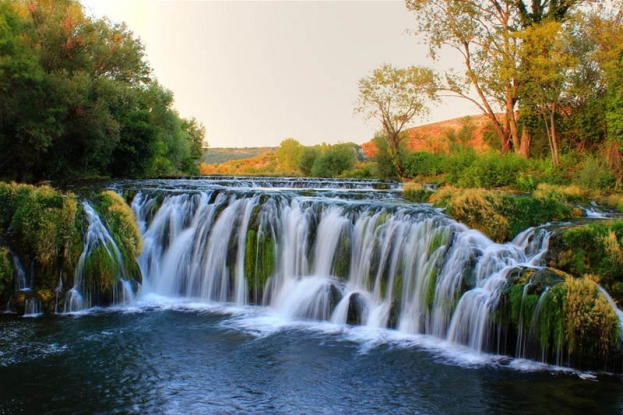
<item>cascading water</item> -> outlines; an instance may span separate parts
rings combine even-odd
[[[77,312],[92,306],[92,296],[96,294],[93,283],[88,284],[86,279],[98,277],[95,275],[91,275],[87,268],[87,263],[95,251],[102,248],[113,265],[113,273],[118,279],[118,283],[112,289],[112,304],[130,304],[134,299],[133,291],[126,279],[126,271],[122,255],[110,233],[92,206],[85,202],[83,208],[88,224],[84,237],[84,248],[75,271],[74,280],[74,285],[65,295],[65,312]]]
[[[324,320],[339,324],[359,324],[372,327],[393,328],[403,332],[429,334],[482,351],[495,351],[498,345],[490,344],[495,330],[493,313],[510,272],[521,266],[535,267],[548,246],[548,232],[532,229],[519,237],[516,243],[498,244],[425,206],[414,207],[398,204],[347,201],[275,191],[225,191],[213,188],[187,193],[138,193],[132,205],[144,233],[144,249],[139,260],[144,280],[144,291],[167,297],[180,297],[243,305],[249,302],[274,308],[286,318]]]
[[[9,249],[12,258],[13,264],[16,269],[16,277],[15,281],[16,285],[16,291],[24,291],[30,289],[30,285],[28,279],[27,273],[23,267],[19,258],[13,251]]]

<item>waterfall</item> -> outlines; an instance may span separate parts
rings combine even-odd
[[[623,311],[619,308],[618,308],[616,304],[610,295],[602,286],[598,285],[596,286],[599,290],[604,296],[610,305],[614,310],[616,313],[618,318],[619,318],[621,329],[621,338],[623,341]]]
[[[31,284],[29,284],[28,277],[26,272],[18,256],[9,248],[8,248],[12,258],[13,264],[16,269],[16,275],[15,285],[16,291],[25,291],[31,289]]]
[[[99,249],[103,249],[108,258],[112,262],[114,275],[120,279],[116,287],[112,287],[112,304],[125,304],[133,302],[133,292],[126,279],[126,273],[122,255],[110,233],[97,213],[89,203],[83,202],[83,208],[88,224],[84,237],[84,249],[80,256],[74,275],[74,286],[65,294],[65,312],[75,312],[91,307],[93,303],[93,296],[100,294],[97,290],[97,284],[87,280],[99,277],[87,271],[87,263],[90,257]],[[58,289],[63,286],[60,280]]]
[[[538,267],[548,244],[549,233],[541,229],[529,229],[512,243],[498,244],[431,209],[397,204],[341,201],[331,198],[302,196],[296,193],[280,192],[229,191],[214,188],[185,193],[137,193],[132,205],[143,231],[144,248],[139,260],[144,279],[143,291],[169,297],[180,297],[240,305],[251,303],[273,308],[287,318],[324,320],[339,324],[359,324],[372,327],[393,328],[403,332],[429,334],[482,351],[496,350],[499,345],[491,344],[495,324],[493,315],[510,272],[521,266]]]

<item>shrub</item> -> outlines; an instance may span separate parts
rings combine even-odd
[[[472,228],[478,229],[494,240],[500,242],[511,239],[520,232],[531,226],[536,226],[547,222],[582,216],[582,211],[553,199],[539,199],[527,197],[517,197],[503,194],[499,192],[480,189],[458,189],[446,185],[430,197],[430,201],[437,207],[445,207],[448,215]]]
[[[7,291],[12,290],[13,286],[14,271],[10,257],[9,251],[4,247],[0,247],[0,297],[4,297]]]
[[[579,167],[579,171],[577,175],[577,183],[583,187],[594,191],[596,190],[605,189],[613,187],[616,181],[615,177],[607,167],[603,161],[593,156],[590,155],[585,157]]]
[[[435,154],[428,152],[410,152],[404,159],[403,165],[404,165],[404,176],[411,178],[418,176],[426,176],[437,175],[443,173],[444,160],[446,156],[445,154]]]
[[[489,188],[509,186],[512,187],[517,187],[517,178],[520,172],[528,168],[528,161],[521,157],[513,153],[508,153],[501,156],[497,153],[489,152],[474,159],[473,163],[466,169],[462,173],[459,177],[458,184],[465,187],[478,187]]]
[[[578,202],[583,200],[588,196],[587,192],[576,185],[561,186],[542,183],[541,182],[533,193],[533,197],[534,197],[540,200],[555,200],[559,202]]]
[[[623,303],[623,221],[614,221],[607,223],[598,223],[571,228],[565,230],[562,239],[563,246],[556,265],[567,272],[575,275],[592,274],[598,276],[601,283],[619,305]]]
[[[484,233],[493,239],[500,242],[506,240],[508,236],[509,224],[508,219],[501,214],[502,206],[502,198],[500,194],[495,192],[488,192],[482,189],[456,189],[449,187],[445,187],[431,197],[431,202],[438,207],[445,207],[448,215],[472,228],[477,229]]]

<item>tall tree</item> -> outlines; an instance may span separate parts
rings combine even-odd
[[[522,40],[522,55],[526,57],[523,66],[520,91],[532,104],[533,112],[542,118],[545,127],[553,163],[555,165],[559,164],[559,136],[557,128],[557,117],[561,108],[561,103],[565,94],[569,91],[569,85],[570,72],[577,66],[577,59],[570,51],[570,37],[563,29],[560,23],[554,20],[531,25],[518,35]]]
[[[400,177],[404,176],[400,153],[401,141],[404,129],[417,118],[426,115],[428,111],[427,103],[437,100],[437,78],[431,69],[419,67],[397,68],[391,65],[385,64],[368,76],[359,80],[359,96],[354,112],[363,114],[367,120],[379,120],[388,146],[388,153]]]
[[[94,176],[166,174],[181,171],[191,171],[198,156],[205,131],[195,120],[184,121],[172,107],[173,95],[149,78],[149,67],[145,59],[143,45],[124,24],[111,24],[107,19],[95,19],[87,16],[78,0],[0,0],[0,162],[0,177],[22,180],[57,179]]]
[[[276,153],[278,160],[278,164],[281,169],[288,172],[294,171],[298,169],[302,153],[305,147],[299,142],[291,137],[282,141],[276,151]]]
[[[526,157],[529,156],[529,140],[522,140],[517,114],[522,60],[520,46],[521,40],[516,36],[516,32],[544,19],[561,20],[572,8],[587,1],[573,0],[533,0],[529,3],[522,0],[406,0],[407,8],[413,12],[417,20],[417,34],[422,36],[429,47],[429,55],[434,59],[438,59],[440,51],[449,49],[459,54],[463,61],[463,74],[450,70],[445,73],[443,89],[450,94],[470,101],[491,121],[499,138],[502,153],[512,150]]]

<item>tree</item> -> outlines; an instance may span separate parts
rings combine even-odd
[[[437,100],[437,79],[432,70],[414,66],[402,69],[386,64],[373,71],[372,75],[362,78],[359,82],[359,96],[354,112],[363,114],[367,120],[375,119],[380,121],[384,135],[388,145],[388,153],[394,165],[399,176],[403,177],[403,169],[400,154],[400,146],[404,128],[416,118],[428,114],[428,108],[425,103]]]
[[[556,21],[547,21],[542,23],[531,25],[518,35],[522,40],[522,56],[526,57],[523,67],[520,92],[534,104],[533,109],[536,115],[541,117],[545,126],[553,164],[559,165],[559,139],[556,120],[564,94],[569,91],[568,75],[577,64],[577,58],[569,53],[570,46],[569,41],[570,37],[564,32],[561,24]]]
[[[575,0],[531,0],[529,5],[522,0],[406,0],[407,8],[415,13],[418,25],[417,34],[422,35],[429,48],[429,55],[434,59],[438,59],[440,50],[453,50],[459,54],[463,60],[464,73],[458,73],[452,70],[446,71],[441,89],[449,94],[472,102],[491,122],[500,141],[502,153],[513,150],[525,157],[529,156],[530,139],[522,140],[517,113],[519,97],[520,76],[523,59],[520,48],[521,39],[516,36],[517,32],[543,20],[561,21],[574,8],[587,1]],[[501,110],[504,116],[498,115]]]
[[[319,148],[315,146],[313,147],[304,147],[300,157],[298,167],[301,172],[306,176],[310,176],[315,162],[320,152]]]
[[[315,159],[311,172],[311,176],[316,177],[336,177],[342,174],[343,172],[352,168],[356,159],[356,154],[354,149],[351,144],[346,143],[344,144],[329,145],[323,144],[320,153]]]
[[[305,147],[296,140],[292,138],[289,138],[282,141],[276,151],[279,168],[284,171],[292,172],[298,169],[301,156]]]
[[[17,180],[64,179],[117,175],[154,175],[194,170],[194,160],[199,159],[205,130],[194,120],[184,121],[173,108],[173,94],[149,78],[150,70],[145,58],[143,45],[124,24],[111,24],[108,20],[88,18],[78,0],[0,0],[0,155],[0,177]]]

